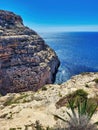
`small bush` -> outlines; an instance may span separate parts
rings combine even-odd
[[[71,115],[68,111],[67,113],[69,117],[69,119],[67,119],[67,120],[57,115],[54,115],[55,117],[61,120],[67,124],[65,128],[65,130],[97,130],[97,126],[94,124],[97,124],[97,122],[93,124],[93,123],[90,122],[91,119],[95,111],[96,111],[97,105],[93,106],[94,105],[90,103],[90,105],[87,99],[86,98],[83,102],[79,101],[78,102],[77,107],[77,111],[74,106],[75,102],[74,100],[70,100],[69,103],[69,108],[71,109],[71,113],[72,113]],[[88,106],[92,107],[89,109],[89,112],[88,110]]]
[[[88,93],[86,92],[82,89],[79,89],[74,92],[65,96],[66,97],[62,97],[56,104],[56,106],[57,108],[65,106],[69,106],[68,103],[68,101],[73,100],[75,101],[75,104],[73,105],[77,106],[77,102],[79,99],[82,103],[86,98],[87,100]]]
[[[20,96],[16,98],[12,97],[10,97],[5,101],[3,105],[6,106],[12,105],[13,104],[17,104],[23,102],[23,104],[25,100],[25,102],[29,102],[25,99],[28,97],[28,94],[21,93],[21,95]]]
[[[47,91],[47,90],[46,86],[43,86],[42,89],[42,91]]]
[[[82,89],[79,89],[77,90],[71,94],[67,95],[68,102],[69,101],[75,100],[74,101],[74,106],[77,107],[78,103],[78,101],[82,102],[86,100],[84,99],[87,99],[88,93]],[[69,105],[68,106],[69,108]]]
[[[97,78],[93,80],[96,82],[94,83],[98,83],[98,78]]]
[[[75,96],[82,96],[83,98],[87,98],[88,93],[82,89],[80,89],[76,90],[73,94]]]
[[[87,99],[88,93],[82,89],[79,89],[74,92],[70,94],[69,94],[66,96],[68,100],[70,100],[74,99],[75,101],[76,98],[80,98],[82,100],[83,99]]]
[[[16,130],[16,128],[11,128],[8,130]]]
[[[7,106],[11,105],[13,101],[13,97],[9,97],[4,103],[4,104],[2,105]]]
[[[21,130],[23,128],[19,127],[18,126],[17,130]]]

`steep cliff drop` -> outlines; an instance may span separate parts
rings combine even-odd
[[[49,46],[45,44],[44,40],[34,31],[23,25],[23,22],[21,17],[11,12],[7,11],[0,10],[0,91],[2,94],[17,92],[21,92],[31,90],[36,91],[44,85],[47,84],[53,83],[53,81],[55,77],[56,72],[60,63],[58,58],[56,54]]]

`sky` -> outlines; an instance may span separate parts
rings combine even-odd
[[[52,31],[98,31],[98,0],[0,0],[0,9],[11,11],[17,14],[22,16],[23,20],[25,25],[28,26],[33,29],[40,32],[43,31],[47,32]]]

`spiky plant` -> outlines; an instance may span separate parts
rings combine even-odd
[[[95,123],[92,124],[90,121],[95,111],[96,111],[97,105],[95,106],[94,107],[91,103],[90,106],[91,106],[89,110],[88,107],[88,101],[86,98],[83,102],[79,102],[78,100],[77,109],[75,109],[74,102],[75,102],[74,100],[70,100],[69,103],[69,107],[71,110],[72,114],[71,115],[68,111],[67,113],[69,117],[69,118],[70,119],[66,120],[61,117],[57,115],[54,116],[56,117],[67,123],[67,125],[66,130],[97,130]]]

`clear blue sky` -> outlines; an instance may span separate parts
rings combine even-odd
[[[76,30],[77,31],[82,30],[80,31],[86,30],[90,31],[90,30],[94,31],[98,31],[98,0],[0,0],[0,9],[2,9],[12,11],[22,16],[23,19],[25,24],[26,25],[34,29],[42,31],[46,31],[53,30],[51,31],[57,30],[68,31],[66,30],[72,31]]]

